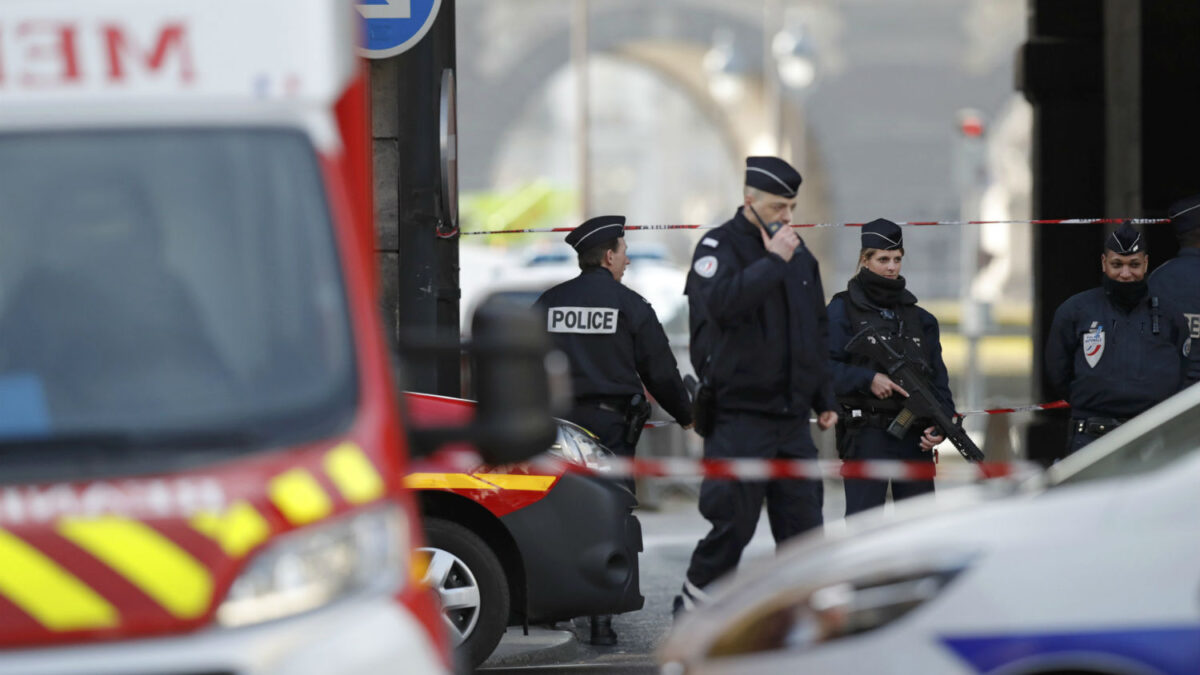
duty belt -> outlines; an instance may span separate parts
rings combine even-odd
[[[1075,433],[1081,433],[1096,437],[1102,436],[1118,427],[1126,421],[1125,419],[1107,418],[1097,418],[1080,418],[1072,420],[1072,425]]]
[[[575,405],[582,406],[589,406],[612,412],[623,414],[628,410],[630,400],[630,396],[589,396],[577,400]]]

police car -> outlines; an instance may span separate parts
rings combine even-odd
[[[1037,477],[1015,487],[996,484],[968,487],[898,504],[891,518],[881,508],[846,520],[847,533],[809,536],[782,550],[777,558],[722,583],[710,604],[680,619],[659,652],[663,675],[707,673],[986,673],[1012,675],[1159,673],[1169,675],[1200,672],[1200,415],[1200,384],[1174,396]]]
[[[551,623],[581,616],[624,613],[642,608],[637,555],[643,550],[640,524],[632,513],[635,497],[618,482],[568,472],[561,462],[494,467],[481,465],[473,456],[461,462],[462,453],[442,452],[414,461],[403,483],[416,492],[428,543],[419,557],[418,576],[440,596],[444,623],[462,662],[476,667],[492,653],[508,626]],[[406,392],[408,419],[417,427],[465,424],[474,414],[474,401]],[[548,451],[562,460],[603,472],[610,454],[590,433],[568,422],[559,420],[557,438]]]

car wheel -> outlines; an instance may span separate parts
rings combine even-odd
[[[452,522],[436,518],[425,518],[425,530],[428,547],[419,549],[429,556],[423,582],[438,593],[442,607],[444,624],[454,647],[472,668],[482,663],[494,650],[507,625],[510,608],[510,596],[506,575],[497,557],[483,540],[469,529]]]

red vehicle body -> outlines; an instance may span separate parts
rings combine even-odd
[[[436,596],[414,576],[413,555],[424,543],[416,502],[403,483],[410,454],[378,311],[366,82],[355,51],[356,13],[345,0],[13,0],[0,6],[0,103],[0,413],[0,673],[317,673],[448,672],[453,656]]]

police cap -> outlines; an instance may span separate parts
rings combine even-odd
[[[746,170],[745,185],[768,193],[785,197],[789,199],[795,197],[802,180],[800,173],[787,162],[779,158],[771,156],[751,156],[746,158]]]
[[[879,218],[864,224],[861,231],[861,245],[863,249],[897,250],[903,248],[903,240],[900,226],[890,220]]]
[[[610,215],[591,218],[567,234],[564,240],[578,252],[583,252],[592,247],[624,236],[625,216]]]
[[[1168,213],[1177,235],[1181,235],[1188,231],[1200,228],[1200,195],[1195,195],[1176,202],[1168,208]]]
[[[1105,249],[1121,255],[1129,255],[1146,252],[1146,248],[1142,240],[1142,235],[1128,223],[1124,223],[1107,237],[1105,241]]]

